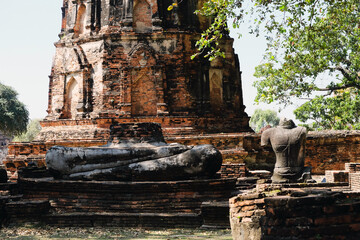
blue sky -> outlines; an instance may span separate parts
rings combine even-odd
[[[0,82],[13,87],[19,94],[19,99],[26,104],[30,112],[30,118],[44,118],[46,114],[48,94],[48,84],[52,61],[55,51],[53,43],[57,41],[61,26],[61,12],[62,0],[15,0],[10,1],[4,1],[0,9],[0,27],[1,31],[0,40]],[[242,74],[244,102],[246,106],[246,111],[250,116],[256,108],[269,108],[277,111],[276,105],[254,105],[254,99],[257,91],[251,86],[255,78],[252,76],[254,72],[254,67],[260,63],[265,49],[265,43],[264,39],[255,37],[247,34],[247,29],[244,25],[240,30],[233,31],[232,35],[235,39],[234,47],[236,52],[239,56]],[[281,116],[293,117],[291,110],[288,109],[278,114]],[[237,39],[237,33],[241,31],[243,38]]]

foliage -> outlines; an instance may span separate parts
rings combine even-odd
[[[228,33],[229,31],[227,20],[230,17],[237,17],[233,10],[236,5],[241,3],[239,0],[210,0],[205,2],[203,8],[195,12],[196,14],[200,14],[213,19],[211,26],[202,34],[200,40],[197,41],[196,46],[198,48],[199,52],[193,55],[192,59],[201,54],[206,58],[209,58],[210,61],[214,60],[217,57],[221,57],[225,58],[225,54],[221,49],[219,44],[224,35]]]
[[[27,125],[27,129],[26,132],[25,132],[20,135],[14,137],[13,141],[16,142],[31,142],[37,136],[41,129],[40,120],[38,119],[34,119],[30,121],[31,122]]]
[[[250,120],[250,125],[253,129],[256,132],[260,132],[261,128],[262,128],[268,125],[274,127],[278,125],[280,120],[276,112],[272,110],[268,110],[256,109]]]
[[[317,96],[312,100],[307,102],[294,111],[295,115],[299,120],[304,122],[308,119],[315,120],[311,126],[311,127],[315,129],[360,129],[360,96],[356,94],[347,91],[332,97]]]
[[[20,134],[26,130],[27,124],[29,119],[28,117],[29,113],[24,104],[17,99],[18,93],[10,87],[0,83],[0,131],[7,136],[11,136]]]
[[[255,76],[260,79],[253,84],[257,89],[258,93],[255,100],[270,103],[275,101],[286,106],[294,103],[294,99],[302,99],[308,101],[295,112],[297,118],[302,121],[313,120],[318,127],[335,129],[358,128],[358,96],[360,89],[360,6],[359,0],[252,0],[253,6],[249,9],[245,9],[239,4],[229,0],[227,4],[220,4],[221,0],[209,0],[219,3],[214,6],[210,4],[204,6],[200,13],[205,14],[210,12],[215,17],[218,12],[220,19],[224,22],[222,14],[225,14],[227,18],[233,18],[235,28],[242,22],[244,14],[251,15],[253,20],[251,25],[250,32],[256,34],[263,32],[267,40],[267,49],[264,55],[264,62],[256,68]],[[216,39],[217,32],[211,31],[202,36],[206,39]],[[206,46],[203,39],[199,41],[200,46]],[[215,51],[211,50],[210,54]]]

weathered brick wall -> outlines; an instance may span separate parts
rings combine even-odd
[[[201,203],[206,200],[226,200],[235,186],[235,179],[221,180],[207,180],[159,182],[135,182],[131,183],[123,182],[104,182],[70,181],[50,181],[28,180],[25,179],[19,183],[23,188],[23,193],[24,199],[33,200],[51,200],[51,205],[54,210],[60,212],[107,212],[138,213],[155,212],[159,213],[164,212],[185,212],[200,213]]]
[[[305,166],[312,166],[312,173],[317,174],[325,174],[325,170],[343,170],[345,163],[354,162],[360,162],[360,131],[320,131],[318,132],[309,132],[306,143],[306,151]],[[276,160],[275,155],[272,150],[265,149],[260,146],[260,141],[261,135],[248,133],[244,134],[221,134],[194,136],[184,136],[168,137],[168,142],[183,142],[189,145],[200,143],[205,143],[212,144],[220,149],[224,155],[224,162],[233,163],[246,163],[247,168],[252,169],[263,169],[272,170]]]
[[[325,174],[325,170],[343,170],[345,163],[354,162],[360,162],[360,131],[320,131],[318,132],[309,132],[306,143],[306,149],[305,166],[312,166],[312,174]],[[260,135],[255,134],[244,137],[243,147],[247,154],[244,161],[250,169],[260,169],[262,168],[272,170],[273,165],[275,162],[275,156],[272,151],[268,152],[267,150],[260,147]]]
[[[246,167],[244,163],[240,164],[225,164],[227,163],[223,164],[220,170],[221,178],[238,178],[245,177],[246,175]]]
[[[168,143],[176,142],[187,145],[211,144],[218,148],[223,154],[224,164],[240,164],[245,163],[247,168],[252,170],[257,169],[261,169],[272,170],[275,163],[275,156],[273,152],[260,147],[260,135],[251,133],[203,134],[193,135],[195,130],[189,126],[193,123],[193,119],[187,118],[139,118],[139,121],[151,121],[161,123],[165,138]],[[88,146],[105,145],[110,135],[110,126],[117,122],[112,119],[99,119],[95,121],[96,125],[89,124],[89,128],[94,130],[89,131],[89,137],[85,139],[80,139],[81,135],[77,135],[77,131],[69,131],[70,127],[76,129],[80,121],[71,121],[67,120],[61,121],[47,122],[43,123],[46,129],[41,137],[42,141],[30,143],[17,144],[13,143],[9,145],[9,155],[4,163],[8,170],[14,171],[15,167],[24,166],[29,162],[44,158],[47,149],[54,145],[75,146]],[[325,174],[325,170],[343,170],[346,163],[353,162],[360,162],[360,133],[357,131],[341,131],[329,132],[310,132],[306,144],[306,154],[305,165],[312,167],[312,174]],[[178,129],[183,129],[184,124],[188,132],[188,135],[179,135]],[[131,122],[133,118],[117,120],[119,122]],[[52,123],[56,126],[62,123],[66,125],[60,128],[56,127],[52,128]],[[44,160],[40,160],[40,166],[44,164]],[[65,141],[61,141],[62,138],[69,139]],[[79,131],[84,131],[80,126]],[[45,136],[51,136],[48,140]]]
[[[4,217],[7,222],[12,224],[41,222],[48,225],[65,226],[88,226],[144,227],[197,228],[203,224],[202,207],[202,202],[227,202],[235,186],[236,179],[222,179],[161,182],[130,182],[104,181],[100,182],[92,181],[72,181],[37,179],[22,179],[16,184],[21,190],[21,199],[12,199],[10,195],[4,202],[0,196],[0,212],[3,211],[0,217]],[[227,226],[228,218],[224,218],[211,223]],[[225,216],[228,212],[228,206],[221,206],[220,213]],[[212,218],[206,214],[205,218],[211,220]],[[209,204],[213,208],[218,205]]]
[[[324,174],[325,170],[343,170],[346,163],[355,162],[353,163],[360,162],[360,131],[321,131],[319,132],[310,132],[307,139],[306,148],[306,155],[305,164],[313,167],[313,172],[317,174]]]
[[[234,240],[247,239],[247,240],[274,239],[352,239],[359,239],[360,235],[360,200],[355,198],[351,198],[340,192],[335,192],[306,189],[295,191],[278,191],[276,196],[266,197],[266,194],[276,194],[273,192],[269,192],[249,194],[243,194],[230,199],[230,219],[233,237]]]
[[[26,167],[30,163],[34,163],[38,167],[42,167],[46,166],[45,159],[46,151],[55,145],[70,147],[87,147],[104,145],[108,142],[105,140],[93,140],[89,141],[85,140],[81,141],[68,140],[68,141],[46,142],[48,143],[42,142],[20,143],[10,143],[8,148],[9,154],[3,162],[8,173],[9,178],[13,181],[17,179],[17,170],[23,167]]]

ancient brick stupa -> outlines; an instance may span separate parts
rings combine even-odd
[[[103,144],[108,139],[111,126],[117,123],[142,122],[155,122],[161,124],[165,136],[190,134],[230,132],[244,132],[250,130],[248,123],[249,119],[244,110],[238,57],[232,48],[233,40],[227,36],[221,43],[227,57],[210,62],[202,57],[191,61],[190,56],[197,51],[195,44],[202,31],[208,27],[210,20],[196,15],[192,13],[201,5],[201,1],[184,1],[175,9],[171,11],[166,10],[173,2],[169,0],[64,0],[62,11],[63,16],[60,39],[56,44],[56,52],[51,72],[49,88],[48,114],[42,123],[43,128],[36,141],[28,144],[12,144],[6,164],[8,169],[19,167],[30,161],[42,161],[46,151],[52,144],[86,146]]]

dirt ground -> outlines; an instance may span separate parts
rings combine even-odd
[[[214,230],[192,229],[168,229],[156,230],[136,229],[114,228],[61,228],[42,226],[24,226],[20,227],[11,227],[0,229],[0,239],[33,240],[43,240],[47,239],[52,240],[78,240],[82,239],[121,240],[141,240],[145,239],[154,240],[207,240],[213,239],[222,240],[232,240],[231,234],[231,230]]]

